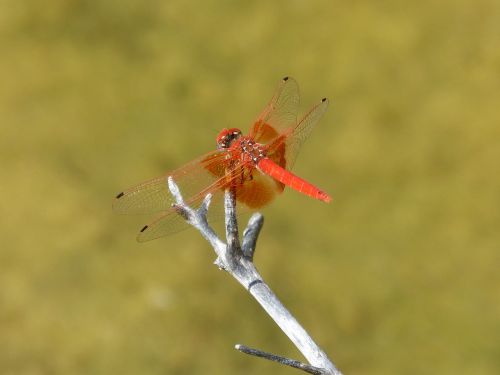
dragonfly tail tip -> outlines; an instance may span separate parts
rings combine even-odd
[[[330,203],[332,199],[331,198],[329,195],[323,192],[322,192],[320,196],[320,199],[325,202],[328,203]]]

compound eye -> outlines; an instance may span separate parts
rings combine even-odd
[[[234,140],[241,136],[241,132],[239,129],[233,128],[235,129],[228,129],[221,132],[217,140],[217,146],[220,150],[221,149],[229,148]]]

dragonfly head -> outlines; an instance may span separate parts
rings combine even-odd
[[[239,129],[235,128],[232,128],[228,129],[223,129],[218,135],[216,141],[218,150],[219,149],[227,149],[231,146],[232,142],[238,138],[242,135],[242,133]]]

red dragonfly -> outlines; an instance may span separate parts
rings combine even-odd
[[[310,197],[326,202],[330,202],[330,196],[315,186],[290,172],[301,145],[309,135],[314,126],[326,111],[329,102],[326,98],[309,110],[301,120],[297,122],[297,113],[299,102],[299,92],[297,83],[293,78],[285,77],[280,83],[273,97],[254,123],[248,135],[244,135],[237,128],[223,129],[216,138],[217,149],[198,158],[171,172],[138,185],[118,194],[114,200],[113,207],[116,212],[133,214],[160,212],[159,216],[149,224],[143,227],[137,237],[138,242],[147,241],[182,230],[188,225],[172,206],[175,202],[168,188],[168,177],[171,176],[180,189],[187,205],[199,205],[207,194],[213,194],[210,215],[216,202],[222,201],[223,192],[227,189],[234,189],[237,201],[252,209],[256,209],[268,204],[287,186]]]

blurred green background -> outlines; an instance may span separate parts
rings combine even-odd
[[[500,372],[500,175],[500,3],[494,0],[464,1],[282,1],[230,2],[52,0],[43,2],[0,1],[0,210],[2,217],[0,251],[0,374],[291,374],[297,371],[237,353],[232,346],[238,342],[298,359],[301,355],[234,279],[213,267],[214,252],[194,229],[145,244],[135,243],[135,234],[150,218],[114,216],[111,211],[111,198],[120,190],[179,166],[213,147],[218,130],[231,125],[247,129],[284,75],[294,76],[302,87],[302,112],[324,95],[333,100],[329,110],[303,148],[294,171],[328,191],[335,200],[328,206],[289,190],[264,212],[267,220],[257,248],[256,264],[272,288],[345,374],[496,374]]]

